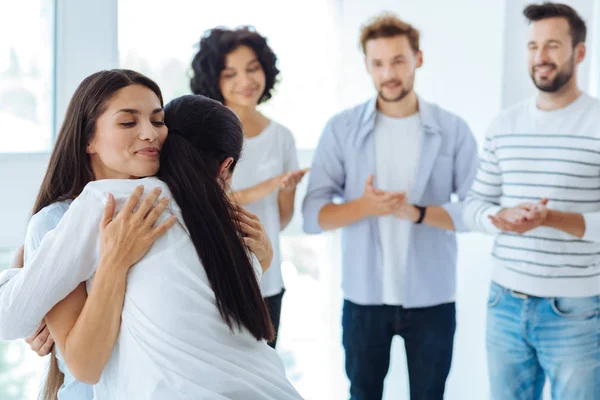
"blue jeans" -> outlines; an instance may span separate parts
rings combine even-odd
[[[408,309],[398,306],[377,305],[373,306],[361,306],[346,300],[343,307],[342,325],[343,329],[343,343],[346,358],[345,362],[347,375],[350,381],[350,392],[351,400],[381,400],[383,395],[384,381],[389,368],[391,344],[394,336],[399,335],[404,339],[409,377],[410,397],[414,400],[442,400],[445,384],[450,369],[453,349],[453,341],[456,324],[454,302],[432,307]]]
[[[540,298],[513,292],[492,282],[488,301],[487,339],[488,363],[492,396],[494,400],[537,400],[541,398],[546,376],[551,384],[552,398],[556,400],[600,400],[600,296],[576,298]]]

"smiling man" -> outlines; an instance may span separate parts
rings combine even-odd
[[[309,233],[341,228],[343,239],[342,279],[345,299],[342,320],[346,367],[352,400],[381,399],[390,359],[390,350],[393,337],[399,334],[405,343],[411,400],[441,400],[451,363],[455,328],[455,274],[457,250],[455,232],[465,229],[462,218],[462,203],[450,201],[454,193],[460,201],[465,198],[476,173],[478,164],[476,143],[466,123],[459,117],[417,96],[414,89],[415,75],[423,63],[418,30],[391,14],[384,14],[363,27],[360,40],[367,70],[378,94],[367,102],[334,116],[326,126],[315,154],[303,209],[305,230]],[[334,198],[341,198],[343,202],[333,202]]]
[[[505,111],[492,123],[485,141],[480,169],[465,208],[465,222],[474,229],[497,235],[493,253],[495,261],[488,304],[487,345],[492,397],[499,400],[540,399],[546,376],[550,380],[554,400],[600,399],[600,180],[600,102],[581,91],[577,85],[577,69],[585,56],[586,25],[574,9],[564,4],[545,3],[526,7],[524,13],[530,25],[528,42],[528,70],[538,91],[535,97]]]

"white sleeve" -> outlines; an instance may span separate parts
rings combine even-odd
[[[46,314],[59,302],[74,290],[80,283],[89,279],[94,274],[99,254],[99,226],[104,210],[105,200],[99,192],[85,191],[75,200],[56,228],[44,236],[38,249],[30,255],[22,270],[10,279],[0,285],[0,339],[11,340],[27,337],[34,333]]]
[[[284,173],[294,171],[299,169],[299,165],[298,161],[296,145],[295,144],[295,140],[291,132],[286,128],[285,133],[284,149],[283,153],[284,161]]]
[[[24,243],[24,263],[27,263],[27,261],[30,257],[40,246],[43,239],[46,234],[56,228],[67,210],[54,204],[33,215],[29,221],[26,232]]]
[[[480,158],[480,163],[477,174],[464,204],[463,213],[464,222],[471,230],[491,234],[497,234],[501,231],[490,221],[489,216],[498,214],[502,209],[501,205],[503,177],[496,153],[494,139],[495,129],[490,128],[485,138]]]

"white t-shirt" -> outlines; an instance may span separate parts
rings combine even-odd
[[[246,140],[242,155],[233,174],[232,189],[237,191],[249,188],[276,176],[298,169],[298,163],[295,142],[290,130],[275,121],[271,121],[267,127],[257,136]],[[281,270],[281,260],[279,236],[281,230],[278,200],[278,191],[276,190],[261,201],[245,205],[247,209],[257,215],[262,223],[272,243],[273,249],[273,260],[271,266],[263,275],[261,286],[263,297],[268,297],[280,293],[284,286]]]
[[[169,210],[159,220],[160,224],[171,214],[176,215],[180,221],[155,243],[148,253],[129,272],[120,331],[111,356],[94,391],[95,399],[296,399],[300,397],[287,379],[279,356],[263,341],[257,341],[246,330],[233,334],[220,316],[210,284],[183,222],[179,207],[172,201]],[[30,256],[23,270],[0,286],[0,334],[4,340],[24,337],[34,332],[48,311],[76,288],[79,283],[85,281],[89,290],[99,257],[98,229],[108,192],[113,194],[119,211],[137,185],[144,185],[146,194],[156,187],[161,187],[164,195],[171,196],[167,186],[156,178],[146,178],[139,180],[103,180],[90,183],[65,214],[56,229],[46,234],[36,252]]]
[[[392,118],[378,112],[376,118],[374,132],[376,155],[376,163],[375,186],[379,189],[386,191],[405,192],[409,195],[413,187],[417,172],[423,129],[419,113],[405,118]],[[393,305],[403,305],[403,287],[412,222],[400,219],[392,215],[379,217],[378,224],[383,257],[383,269],[384,273],[383,296],[384,304]]]

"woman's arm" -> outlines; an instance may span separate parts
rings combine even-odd
[[[47,312],[56,304],[76,288],[79,284],[92,276],[94,271],[98,241],[97,236],[98,225],[102,215],[102,207],[98,210],[99,204],[103,204],[103,199],[95,194],[84,192],[65,214],[55,229],[45,234],[38,248],[29,255],[23,268],[14,276],[0,285],[0,339],[9,340],[24,338],[37,332]]]
[[[115,201],[110,197],[100,226],[101,256],[89,295],[86,295],[85,284],[80,284],[76,290],[55,306],[46,316],[48,327],[60,350],[70,371],[77,380],[89,384],[97,383],[110,356],[120,328],[121,315],[125,296],[127,274],[131,266],[138,262],[147,252],[155,241],[167,231],[176,221],[174,216],[155,228],[154,225],[168,204],[168,199],[164,198],[154,207],[160,193],[159,189],[152,192],[142,203],[136,211],[134,211],[142,192],[139,188],[134,192],[121,212],[113,219]]]
[[[237,191],[231,192],[230,197],[234,202],[240,205],[244,205],[256,202],[262,200],[278,188],[283,176],[276,176],[249,188]]]
[[[278,196],[278,200],[280,223],[280,230],[284,230],[289,224],[293,218],[296,187],[308,171],[308,169],[303,169],[290,172],[285,174],[280,184],[280,190]]]
[[[52,336],[56,338],[56,343],[72,375],[77,381],[88,384],[96,384],[99,380],[103,369],[111,355],[119,331],[121,314],[125,295],[126,281],[126,269],[107,265],[101,261],[88,297],[84,282],[73,292],[60,302],[47,314],[45,319]]]

